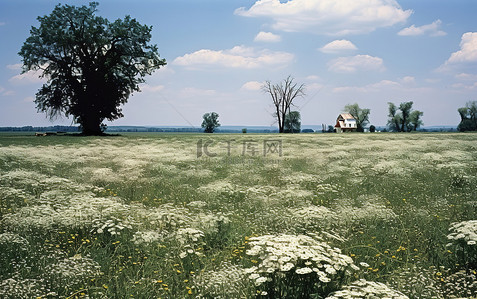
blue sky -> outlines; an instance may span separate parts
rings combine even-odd
[[[204,113],[214,111],[219,113],[221,125],[275,125],[272,113],[271,99],[259,89],[265,80],[276,83],[291,75],[297,82],[306,84],[306,97],[297,99],[295,109],[301,112],[302,124],[332,124],[346,104],[357,103],[363,108],[371,109],[370,124],[385,125],[387,121],[387,102],[414,101],[414,108],[424,112],[423,120],[425,125],[457,125],[460,120],[456,109],[477,98],[477,0],[291,0],[287,1],[271,0],[252,1],[220,0],[153,0],[145,1],[105,0],[100,2],[98,14],[111,20],[130,15],[142,23],[153,26],[153,43],[157,44],[162,57],[167,60],[168,65],[147,78],[141,92],[133,95],[124,107],[125,117],[108,124],[113,125],[200,125]],[[38,26],[37,16],[49,14],[58,2],[43,0],[0,0],[0,126],[71,124],[69,119],[58,119],[52,122],[36,110],[33,100],[42,82],[35,73],[20,74],[21,59],[17,54],[29,33],[30,26]],[[82,5],[89,1],[62,1],[67,4]]]

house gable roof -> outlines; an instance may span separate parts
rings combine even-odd
[[[338,119],[341,118],[348,120],[354,120],[355,118],[349,113],[341,113],[338,117]]]

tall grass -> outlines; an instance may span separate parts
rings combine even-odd
[[[414,298],[443,298],[451,296],[473,296],[477,287],[473,222],[477,217],[476,201],[477,195],[477,134],[427,134],[414,134],[225,135],[217,134],[132,134],[104,138],[61,136],[41,137],[0,135],[0,297],[83,298],[185,298],[190,297],[221,298],[286,297],[345,298],[352,289],[358,292],[373,289],[377,297],[385,293]],[[347,266],[324,271],[333,265],[330,261],[320,262],[300,253],[321,248],[323,256],[341,253],[352,259]],[[293,263],[278,263],[279,253],[270,251],[275,240],[282,240],[279,246]],[[281,141],[282,152],[263,152],[266,142]],[[208,150],[217,156],[198,155],[198,144],[211,140]],[[255,255],[259,240],[266,240],[263,254]],[[464,227],[468,234],[460,235],[459,227]]]

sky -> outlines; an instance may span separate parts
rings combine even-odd
[[[112,21],[129,15],[143,24],[153,26],[151,43],[157,44],[161,57],[166,59],[167,65],[146,78],[146,83],[141,86],[141,92],[133,94],[123,108],[124,117],[106,124],[111,125],[177,126],[200,126],[204,112],[218,112],[221,125],[263,126],[276,125],[271,98],[260,89],[265,80],[275,84],[291,76],[296,83],[305,85],[306,95],[295,100],[293,110],[300,111],[303,125],[333,124],[346,105],[356,103],[362,108],[370,108],[370,124],[381,126],[387,123],[388,103],[414,102],[413,108],[422,111],[424,126],[447,125],[457,126],[460,120],[457,109],[477,98],[477,1],[473,0],[256,0],[102,0],[99,5],[97,14]],[[39,0],[0,0],[0,126],[26,126],[72,125],[72,119],[63,118],[52,120],[37,111],[34,101],[36,91],[47,81],[34,72],[21,73],[22,60],[17,54],[28,36],[31,27],[39,24],[36,18],[50,13],[59,1]],[[89,1],[63,1],[59,3],[79,6],[87,5]]]

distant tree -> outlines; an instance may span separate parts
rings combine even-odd
[[[416,110],[415,110],[411,112],[409,116],[409,120],[408,131],[416,131],[419,127],[423,125],[421,118],[423,116],[423,112]]]
[[[376,131],[376,127],[373,125],[371,125],[369,129],[370,132],[374,133]]]
[[[404,102],[400,104],[399,108],[401,112],[401,130],[399,131],[403,132],[407,131],[408,126],[410,121],[410,116],[412,108],[413,102],[411,101],[409,102]]]
[[[388,122],[388,126],[390,131],[401,132],[408,132],[413,131],[423,124],[421,118],[423,116],[423,112],[417,110],[413,111],[412,109],[413,101],[404,102],[399,105],[399,112],[396,105],[390,102],[388,103],[389,107]]]
[[[312,129],[305,129],[301,130],[301,133],[312,133],[316,132]]]
[[[203,121],[201,125],[204,130],[205,133],[213,133],[217,127],[218,128],[220,125],[220,124],[218,120],[219,115],[215,112],[210,112],[212,113],[205,113],[203,116]]]
[[[458,109],[459,114],[461,118],[461,121],[458,126],[458,130],[462,132],[465,131],[477,131],[477,101],[471,101],[465,104],[467,105]]]
[[[299,133],[301,129],[301,117],[299,111],[292,111],[285,115],[284,132],[287,133]]]
[[[388,118],[389,116],[388,124],[389,130],[392,131],[398,132],[400,131],[400,127],[401,117],[397,112],[397,108],[395,104],[390,102],[388,102],[389,108],[388,107],[389,111]]]
[[[242,133],[245,133],[243,134],[247,133],[247,128],[243,128],[242,131]]]
[[[328,130],[327,131],[328,133],[332,133],[336,131],[335,130],[333,126],[332,125],[328,125]]]
[[[111,22],[104,18],[95,15],[98,2],[91,2],[88,6],[57,5],[51,14],[38,18],[39,27],[32,27],[29,35],[19,53],[23,62],[23,73],[32,70],[41,71],[41,77],[48,79],[37,93],[35,102],[38,111],[45,112],[52,119],[62,115],[71,116],[76,123],[80,124],[83,134],[88,135],[102,135],[102,123],[105,119],[111,121],[123,116],[121,106],[126,103],[131,93],[140,91],[139,84],[145,82],[143,78],[165,64],[165,60],[160,58],[156,45],[150,45],[152,27],[140,24],[130,16]]]
[[[262,87],[262,90],[270,95],[272,99],[275,110],[274,115],[277,120],[279,128],[279,133],[283,133],[285,129],[285,121],[286,115],[290,112],[290,108],[292,104],[294,99],[300,96],[304,96],[304,92],[305,88],[304,84],[299,85],[293,82],[294,79],[289,75],[284,81],[273,85],[270,81],[266,81]]]
[[[364,132],[364,125],[365,127],[369,120],[370,109],[361,109],[357,103],[354,104],[349,104],[345,106],[344,111],[350,114],[355,118],[357,125],[357,131],[360,132]]]

